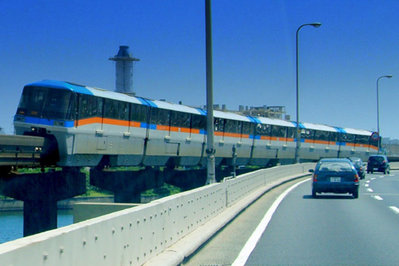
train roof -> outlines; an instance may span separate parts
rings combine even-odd
[[[325,131],[332,132],[339,132],[339,130],[337,128],[321,124],[316,124],[304,122],[305,123],[302,123],[305,129],[309,129]]]
[[[146,100],[154,104],[155,106],[159,108],[177,111],[182,112],[190,113],[194,114],[203,115],[203,112],[195,108],[188,106],[180,104],[176,104],[164,101],[156,100]]]
[[[46,80],[41,81],[28,84],[27,86],[36,86],[43,87],[60,89],[67,90],[78,93],[113,99],[116,100],[134,103],[139,104],[144,104],[148,105],[148,103],[139,98],[125,94],[92,87],[86,86],[68,82],[62,81]]]
[[[366,130],[359,129],[347,128],[340,128],[342,129],[344,133],[354,134],[361,135],[371,136],[371,135],[373,132]]]
[[[253,122],[249,117],[234,113],[229,112],[225,112],[217,110],[215,110],[213,111],[214,117],[219,118],[227,119],[236,120],[247,122]]]
[[[281,126],[290,127],[297,127],[295,126],[297,125],[292,122],[284,120],[279,119],[275,119],[266,117],[256,117],[255,119],[259,121],[262,124],[268,124]]]

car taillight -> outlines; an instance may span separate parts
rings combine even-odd
[[[359,182],[359,178],[358,174],[355,174],[354,179],[355,182]]]
[[[313,182],[317,182],[317,174],[314,174],[313,177]]]

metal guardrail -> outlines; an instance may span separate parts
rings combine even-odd
[[[314,164],[298,164],[258,170],[252,173],[248,173],[221,183],[213,184],[158,200],[136,207],[127,209],[68,226],[6,243],[0,245],[0,265],[26,265],[26,260],[31,265],[140,265],[146,263],[152,265],[160,263],[173,265],[180,263],[183,258],[214,233],[254,200],[270,188],[287,181],[307,174],[308,169],[312,168]],[[214,229],[208,230],[209,234],[201,233],[200,240],[192,241],[181,246],[177,245],[190,234],[197,232],[204,227]],[[176,244],[179,250],[175,250]]]
[[[0,167],[13,166],[35,166],[40,164],[41,153],[43,148],[45,144],[45,139],[41,137],[30,136],[16,135],[0,135]]]

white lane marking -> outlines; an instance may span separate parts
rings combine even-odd
[[[305,182],[309,181],[311,179],[309,178],[302,181],[292,186],[286,190],[277,198],[269,209],[266,213],[262,220],[259,224],[246,243],[236,259],[231,266],[243,266],[246,262],[256,245],[263,233],[266,229],[274,213],[279,205],[282,201],[288,194],[290,192],[298,186]]]
[[[366,190],[369,192],[374,192],[373,189],[369,188]]]
[[[369,187],[369,184],[365,184],[365,187]]]
[[[399,214],[399,208],[395,206],[391,206],[389,207],[395,214]]]
[[[376,200],[380,200],[380,201],[384,199],[380,197],[381,196],[376,195],[374,196],[373,196]]]
[[[375,180],[377,178],[374,177],[372,178],[371,179],[371,180]]]

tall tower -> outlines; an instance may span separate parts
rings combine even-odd
[[[133,88],[133,63],[136,61],[140,61],[140,59],[132,57],[129,52],[129,46],[121,45],[117,54],[117,55],[108,59],[116,62],[116,76],[115,91],[128,94],[135,95]]]

